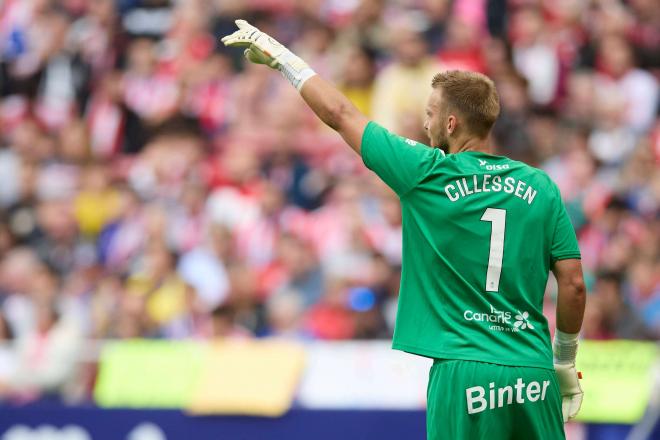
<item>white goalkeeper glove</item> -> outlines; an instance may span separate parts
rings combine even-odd
[[[578,343],[578,334],[572,334],[564,333],[557,329],[555,335],[553,344],[554,362],[554,366],[558,381],[560,392],[562,399],[562,410],[564,423],[576,416],[580,409],[584,394],[580,385],[581,373],[577,372],[575,365]]]
[[[267,34],[261,31],[244,20],[236,20],[235,22],[239,29],[230,35],[226,36],[221,39],[225,46],[238,47],[248,47],[244,52],[245,57],[251,62],[259,64],[264,64],[272,68],[279,70],[287,80],[299,90],[301,89],[305,81],[316,74],[305,62],[276,40]]]

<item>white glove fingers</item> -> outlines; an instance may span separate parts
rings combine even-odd
[[[244,30],[242,29],[247,29],[253,27],[245,20],[241,19],[237,19],[236,21],[235,19],[235,23],[239,29]]]
[[[577,416],[580,409],[583,397],[582,393],[574,395],[568,396],[563,397],[562,402],[562,410],[563,418],[565,423]]]
[[[229,40],[236,40],[241,37],[244,33],[244,31],[242,31],[238,30],[231,34],[221,38],[221,41],[226,45],[231,44]]]
[[[251,42],[250,41],[240,37],[238,38],[230,38],[224,41],[223,42],[225,46],[239,47],[243,47],[250,46]]]
[[[226,46],[240,47],[248,46],[248,50],[244,50],[244,56],[250,61],[254,63],[263,64],[280,71],[287,80],[299,90],[307,79],[315,75],[314,71],[303,61],[293,54],[276,40],[248,23],[247,21],[239,19],[235,21],[236,25],[239,30],[221,39],[222,43]]]
[[[569,412],[568,414],[569,418],[574,418],[578,413],[580,409],[583,397],[583,393],[581,393],[570,397],[570,403]]]
[[[237,44],[239,40],[238,40],[235,38],[226,38],[228,39],[223,39],[222,42],[223,42],[225,46],[233,46]]]

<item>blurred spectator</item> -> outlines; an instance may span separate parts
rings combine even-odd
[[[48,300],[39,300],[36,306],[36,327],[34,331],[17,341],[17,348],[18,360],[14,374],[8,380],[0,385],[1,395],[5,398],[17,399],[21,401],[29,400],[63,391],[63,387],[70,383],[74,379],[78,361],[77,357],[82,341],[82,335],[76,325],[61,316],[53,302]]]
[[[12,333],[18,338],[23,338],[36,328],[36,309],[38,300],[42,299],[52,300],[55,293],[54,288],[55,278],[38,258],[36,253],[32,249],[19,247],[11,250],[3,259],[0,265],[0,288],[2,292],[2,306],[5,317]]]
[[[530,109],[531,105],[528,95],[528,83],[525,78],[512,72],[497,78],[497,86],[501,104],[501,113],[493,129],[493,136],[503,153],[512,158],[530,163],[537,163],[537,158],[533,156],[536,150],[531,148],[532,140],[530,130],[531,118]]]
[[[393,62],[382,70],[376,78],[372,106],[374,119],[387,128],[404,136],[412,138],[421,138],[420,128],[423,113],[429,93],[429,85],[434,75],[441,70],[441,65],[434,61],[428,54],[428,46],[422,35],[414,30],[411,24],[404,23],[391,32],[396,33],[396,38],[391,38],[391,49],[395,57]]]
[[[112,273],[126,273],[137,254],[145,242],[146,222],[138,196],[129,188],[118,188],[119,196],[117,213],[101,231],[97,241],[97,253],[100,263]]]
[[[173,23],[173,12],[172,1],[168,0],[150,0],[148,1],[123,1],[114,7],[120,8],[122,16],[122,25],[126,32],[134,36],[138,36],[161,37],[169,30]]]
[[[273,336],[295,338],[303,338],[308,337],[302,328],[302,317],[305,310],[302,298],[295,292],[290,292],[282,291],[270,297],[267,303],[268,327],[267,334]]]
[[[603,164],[609,166],[621,164],[634,148],[636,144],[636,137],[633,131],[626,127],[623,116],[625,107],[625,102],[622,96],[619,95],[613,90],[597,92],[595,118],[596,116],[596,126],[589,138],[589,147],[593,156]]]
[[[520,8],[512,17],[511,36],[513,47],[513,58],[515,66],[519,71],[529,82],[529,97],[534,104],[542,106],[551,104],[556,95],[558,86],[560,70],[559,62],[556,51],[546,33],[546,26],[541,11],[532,6]]]
[[[14,335],[8,323],[2,314],[0,314],[0,384],[9,384],[16,373],[18,361],[14,344]]]
[[[187,303],[188,287],[175,271],[177,256],[170,251],[164,243],[150,243],[138,264],[137,270],[127,279],[127,295],[132,295],[140,298],[144,303],[144,308],[147,315],[147,321],[151,327],[151,334],[156,335],[165,333],[177,324],[177,320],[182,319],[186,311]]]
[[[68,200],[42,201],[37,208],[37,228],[35,236],[31,240],[30,245],[35,249],[40,258],[60,275],[67,273],[80,265],[94,264],[94,253],[81,241],[71,205]]]
[[[91,149],[94,156],[101,158],[106,158],[118,153],[136,153],[141,150],[145,142],[145,125],[138,115],[123,101],[122,90],[122,76],[116,72],[108,72],[99,82],[99,86],[95,88],[87,107],[86,113],[91,141]]]
[[[565,103],[564,101],[565,117],[566,120],[579,127],[583,127],[589,129],[591,124],[595,123],[596,99],[596,83],[593,72],[586,70],[577,70],[569,74],[567,81]]]
[[[598,275],[592,296],[588,299],[594,303],[589,306],[598,310],[596,321],[601,323],[600,333],[585,335],[589,337],[632,339],[652,339],[659,335],[652,333],[624,298],[621,275],[614,272],[607,272]],[[594,313],[590,311],[589,318]]]
[[[317,302],[320,298],[323,292],[324,284],[324,274],[321,267],[312,254],[312,249],[295,236],[289,235],[285,235],[280,238],[278,245],[278,257],[275,264],[277,268],[281,272],[280,277],[282,284],[276,289],[275,293],[280,290],[286,292],[293,293],[301,299],[303,306],[307,308]],[[273,289],[269,286],[264,287],[268,288]]]
[[[102,163],[88,165],[83,171],[81,187],[74,201],[75,216],[78,223],[78,229],[82,235],[93,238],[117,215],[119,208],[119,194],[111,185],[109,171]]]
[[[354,287],[348,291],[348,302],[351,309],[356,312],[355,321],[355,331],[354,338],[359,339],[371,339],[384,338],[388,335],[384,320],[383,314],[378,305],[378,299],[376,293],[372,289],[365,287]]]
[[[208,233],[208,238],[205,244],[195,248],[183,255],[179,262],[178,271],[181,277],[194,288],[199,300],[208,310],[223,303],[229,292],[229,283],[226,266],[229,261],[232,246],[231,239],[231,232],[219,225],[212,225]]]
[[[305,328],[314,338],[331,340],[338,339],[349,339],[354,337],[356,332],[354,313],[348,308],[348,291],[344,282],[340,280],[333,280],[328,283],[327,289],[321,301],[312,307],[307,316],[305,324]]]
[[[612,35],[604,38],[600,41],[596,63],[604,75],[600,80],[599,86],[604,87],[610,84],[614,87],[619,96],[623,98],[619,105],[623,113],[622,122],[629,128],[637,132],[643,132],[651,127],[657,115],[658,97],[658,87],[657,80],[649,72],[636,68],[632,49],[627,41],[621,37]]]
[[[371,116],[372,112],[373,85],[375,74],[375,59],[376,55],[374,51],[363,45],[362,47],[352,48],[346,57],[340,86],[343,93],[355,104],[357,108],[367,116]]]
[[[274,212],[281,210],[286,206],[277,206],[269,207],[263,203],[269,198],[276,198],[271,203],[279,204],[290,203],[307,210],[318,208],[322,194],[326,187],[323,176],[311,169],[306,158],[294,150],[286,133],[282,132],[276,139],[271,152],[264,157],[262,172],[268,178],[271,184],[264,184],[262,202],[262,208],[268,216],[270,210]]]
[[[121,34],[121,30],[117,28],[117,13],[114,0],[100,0],[87,3],[88,10],[71,24],[68,36],[69,44],[72,51],[78,54],[81,59],[91,70],[91,76],[98,79],[98,75],[111,68],[119,55],[118,50],[121,48],[119,38]]]
[[[216,307],[211,313],[211,338],[245,338],[250,336],[250,332],[234,322],[236,320],[235,311],[231,304],[226,304]]]
[[[317,20],[305,23],[300,33],[300,38],[295,41],[292,48],[294,52],[307,61],[310,65],[314,65],[317,72],[323,76],[332,78],[336,76],[335,68],[336,64],[336,51],[330,50],[335,39],[334,30],[323,22]]]
[[[429,43],[432,51],[437,51],[443,43],[446,25],[451,13],[451,2],[448,0],[424,0],[424,13],[429,22],[428,27],[425,32],[425,37]]]
[[[179,97],[179,91],[175,77],[168,73],[159,71],[156,43],[148,39],[142,38],[133,41],[127,50],[127,70],[124,77],[124,99],[128,107],[148,123],[155,124],[163,121],[174,113]]]
[[[232,72],[229,58],[219,54],[215,54],[208,57],[203,65],[195,70],[191,71],[187,78],[183,108],[183,112],[199,119],[200,126],[208,133],[215,134],[226,128],[230,114],[231,109],[228,101],[231,94],[231,88]],[[140,132],[136,129],[136,135]]]
[[[389,38],[387,27],[383,26],[384,18],[387,8],[387,4],[386,0],[361,0],[356,6],[350,18],[351,24],[347,33],[353,33],[353,41],[364,41],[368,47],[383,49],[387,46]]]
[[[480,45],[480,30],[476,25],[469,22],[461,17],[457,17],[448,22],[444,41],[441,49],[438,53],[438,57],[444,69],[468,70],[480,72],[485,72],[485,67],[482,52]]]

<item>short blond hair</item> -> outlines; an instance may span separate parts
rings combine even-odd
[[[492,80],[483,74],[467,71],[450,70],[436,74],[433,79],[431,84],[433,88],[441,90],[443,102],[450,112],[456,111],[464,118],[467,130],[471,133],[481,138],[487,137],[498,116],[500,111],[499,96]]]

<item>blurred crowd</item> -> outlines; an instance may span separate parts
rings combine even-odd
[[[397,197],[369,171],[336,134],[317,120],[290,85],[272,70],[243,62],[242,51],[220,47],[216,38],[235,31],[234,18],[245,18],[283,42],[321,74],[336,83],[364,113],[399,134],[425,142],[421,119],[433,74],[444,69],[469,69],[489,74],[499,89],[503,111],[492,136],[497,152],[544,169],[558,183],[580,241],[589,293],[583,336],[594,339],[656,339],[660,333],[660,124],[658,116],[660,61],[660,3],[653,0],[0,0],[0,341],[0,398],[28,399],[59,389],[76,371],[76,358],[87,339],[258,337],[272,335],[302,339],[383,339],[392,335],[401,262],[401,217]],[[546,307],[553,323],[555,287],[549,283]]]

